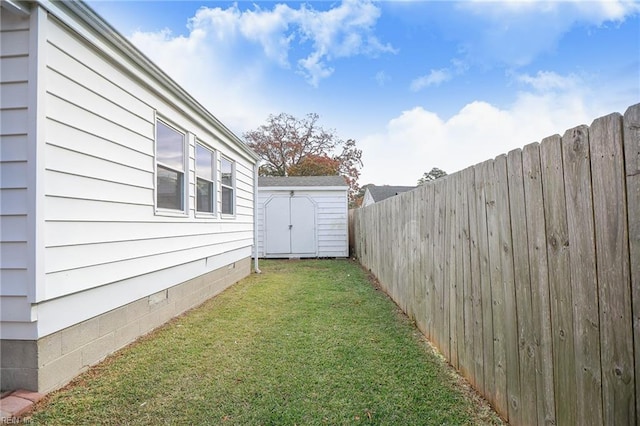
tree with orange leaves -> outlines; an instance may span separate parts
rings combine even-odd
[[[300,119],[286,113],[268,116],[267,123],[254,130],[247,132],[243,135],[248,144],[265,162],[259,169],[260,176],[306,176],[341,175],[345,177],[350,187],[350,200],[353,200],[358,191],[358,179],[362,165],[362,151],[356,147],[356,142],[352,138],[344,141],[337,136],[334,130],[327,130],[318,125],[319,115],[314,113],[307,114],[304,118]]]

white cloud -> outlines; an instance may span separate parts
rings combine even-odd
[[[554,90],[567,90],[575,88],[581,81],[576,75],[563,76],[554,72],[546,71],[540,71],[534,76],[527,74],[517,75],[516,78],[519,82],[523,83],[532,87],[538,91],[542,92]]]
[[[318,11],[303,6],[295,13],[293,22],[297,24],[303,41],[310,41],[313,46],[313,51],[305,58],[301,58],[298,62],[302,72],[312,86],[317,86],[320,80],[329,76],[334,71],[326,63],[336,58],[360,55],[376,55],[380,53],[391,53],[396,52],[391,45],[380,42],[373,32],[376,23],[380,15],[380,10],[374,3],[368,0],[344,0],[339,6],[325,11]]]
[[[439,69],[431,69],[429,73],[412,80],[410,86],[410,90],[416,92],[428,87],[434,86],[438,86],[453,79],[454,76],[461,75],[468,71],[469,67],[466,62],[457,58],[450,60],[451,66]]]
[[[202,7],[190,21],[191,33],[200,30],[212,35],[216,41],[230,43],[237,42],[238,37],[260,45],[265,56],[286,68],[290,67],[289,56],[303,51],[297,59],[299,73],[303,75],[311,85],[317,86],[321,80],[330,76],[334,69],[327,64],[336,58],[394,52],[393,47],[378,40],[374,33],[375,24],[380,16],[380,9],[370,0],[344,0],[341,4],[325,11],[319,11],[303,4],[296,10],[285,4],[278,4],[272,9],[262,9],[257,4],[253,10],[241,11],[236,4],[226,9]]]
[[[596,25],[600,25],[607,21],[622,21],[628,16],[640,12],[640,5],[635,0],[563,0],[547,1],[525,0],[502,0],[498,2],[494,0],[468,0],[462,7],[472,10],[479,15],[486,15],[496,18],[534,13],[550,15],[561,12],[566,13],[565,17],[569,23],[578,21]]]
[[[444,68],[436,70],[432,69],[429,74],[420,77],[415,79],[411,82],[410,87],[412,91],[419,91],[426,87],[433,86],[438,86],[443,83],[452,79],[452,74],[448,69]]]
[[[465,105],[450,118],[444,118],[419,106],[404,112],[389,121],[384,132],[361,138],[364,166],[360,183],[413,185],[422,174],[434,167],[438,167],[450,173],[457,171],[557,133],[563,134],[565,130],[583,124],[590,124],[592,120],[616,110],[604,110],[602,103],[594,101],[598,96],[570,83],[575,78],[541,72],[534,76],[522,76],[522,81],[536,90],[520,91],[511,105],[501,108],[484,101],[475,101]],[[559,86],[563,90],[550,90]]]
[[[337,58],[361,55],[374,55],[395,51],[392,47],[379,41],[373,32],[381,10],[370,0],[346,0],[321,12],[304,5],[296,9],[281,3],[268,10],[255,5],[252,10],[241,11],[237,4],[224,8],[201,7],[188,22],[188,35],[173,35],[170,30],[151,32],[136,31],[130,37],[131,41],[189,92],[195,95],[203,105],[219,114],[221,119],[237,132],[256,127],[277,106],[269,90],[271,85],[266,73],[274,64],[284,69],[291,68],[291,61],[308,83],[315,87],[334,72],[331,62]]]
[[[378,85],[378,86],[382,87],[388,82],[392,79],[391,78],[388,74],[383,71],[380,71],[375,74],[374,79]]]
[[[635,1],[613,0],[601,0],[583,1],[579,0],[553,1],[523,1],[515,0],[498,2],[485,0],[476,0],[456,3],[458,12],[472,20],[466,21],[460,34],[454,35],[461,43],[461,49],[466,59],[476,63],[491,64],[496,61],[511,66],[523,66],[529,64],[542,53],[552,51],[564,34],[577,25],[601,26],[609,22],[622,22],[627,18],[640,13],[640,3]]]

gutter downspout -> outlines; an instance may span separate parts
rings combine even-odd
[[[254,210],[253,214],[254,224],[254,267],[255,273],[261,274],[258,262],[258,175],[259,165],[260,161],[258,160],[254,166]]]

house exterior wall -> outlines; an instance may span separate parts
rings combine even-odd
[[[29,61],[33,59],[29,51],[33,32],[30,31],[31,19],[28,14],[10,13],[0,9],[0,199],[0,310],[2,317],[12,321],[30,321],[29,297],[30,272],[34,271],[28,256],[31,246],[29,242],[32,236],[29,230],[29,214],[32,194],[29,190],[29,184],[32,179],[31,169],[34,162],[29,159],[28,139],[29,131],[29,107],[30,92],[35,84],[30,80],[29,69]]]
[[[306,196],[313,200],[317,207],[317,231],[318,257],[348,257],[348,211],[347,188],[327,188],[311,187],[307,188],[293,187],[260,187],[258,191],[258,206],[257,215],[258,239],[257,243],[258,251],[258,257],[265,257],[265,205],[269,199],[275,196],[289,196],[291,190],[295,191],[295,196]]]
[[[97,309],[105,311],[175,283],[176,275],[196,275],[223,266],[214,256],[225,253],[227,263],[248,257],[253,243],[252,162],[221,141],[222,137],[212,132],[209,126],[178,110],[188,108],[175,99],[167,99],[152,90],[158,85],[152,81],[140,81],[89,46],[50,14],[47,19],[46,72],[46,110],[44,254],[45,261],[44,284],[39,299],[39,315],[57,312],[58,298],[94,289],[102,294],[101,286],[114,283],[113,294],[99,298],[111,304]],[[169,216],[154,213],[154,128],[156,115],[187,133],[189,158],[187,216]],[[195,216],[195,146],[196,138],[218,151],[217,162],[221,154],[236,161],[237,213],[234,218],[208,218]],[[80,317],[56,318],[55,325],[48,321],[38,326],[38,335],[42,336],[101,312],[86,312]],[[135,289],[121,281],[154,273],[154,279],[135,284]],[[178,268],[183,272],[175,274],[170,268]],[[125,292],[129,300],[119,300]],[[108,46],[101,46],[100,51],[107,51]]]
[[[162,79],[130,57],[131,46],[118,44],[117,36],[96,28],[97,24],[77,15],[78,6],[44,1],[33,5],[25,17],[2,10],[2,107],[1,208],[2,222],[1,248],[0,333],[3,342],[2,389],[27,386],[33,390],[50,390],[63,382],[38,376],[51,369],[58,358],[49,354],[42,340],[131,304],[198,278],[227,272],[234,282],[251,272],[249,267],[234,268],[239,262],[248,265],[253,243],[253,168],[257,158],[189,96],[178,96],[173,82]],[[186,134],[188,160],[184,214],[155,211],[155,124],[158,117]],[[215,150],[218,213],[221,205],[220,161],[223,156],[235,163],[235,215],[202,215],[196,212],[195,141]],[[36,348],[36,364],[7,366],[4,359],[13,359],[26,348]],[[132,331],[130,340],[105,345],[110,351],[137,337]],[[199,303],[215,294],[201,290]],[[169,309],[165,320],[185,309]],[[70,366],[68,379],[82,370]],[[143,334],[149,330],[142,326],[129,326]],[[225,286],[233,283],[224,278]]]

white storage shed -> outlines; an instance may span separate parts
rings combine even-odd
[[[275,258],[348,257],[348,185],[342,176],[301,176],[299,177],[259,177],[258,182],[258,206],[257,215],[258,239],[257,243],[258,257]]]

